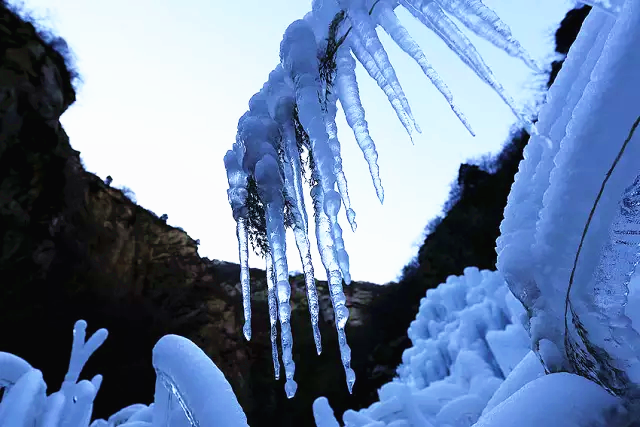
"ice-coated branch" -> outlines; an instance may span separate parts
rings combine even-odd
[[[101,383],[101,376],[96,376],[91,382],[85,381],[78,383],[79,376],[86,363],[92,354],[103,344],[108,335],[107,329],[100,329],[93,334],[86,342],[85,340],[87,323],[83,320],[78,320],[74,326],[72,349],[69,366],[60,390],[65,397],[62,415],[75,414],[72,416],[70,415],[65,419],[78,421],[86,412],[93,401]],[[63,427],[67,425],[71,426],[79,424],[63,423]]]

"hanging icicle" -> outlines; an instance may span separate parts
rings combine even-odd
[[[452,15],[474,32],[510,55],[519,58],[532,68],[538,67],[513,37],[508,26],[480,1],[450,0],[313,0],[311,12],[287,28],[280,47],[280,61],[259,92],[250,99],[248,112],[239,119],[237,142],[225,158],[229,182],[229,198],[237,225],[245,318],[244,332],[248,340],[251,336],[248,265],[248,240],[253,243],[272,270],[270,308],[276,305],[281,327],[281,345],[286,378],[285,390],[290,398],[295,393],[296,385],[293,379],[295,365],[291,357],[290,296],[285,241],[285,228],[292,228],[304,273],[307,297],[317,353],[322,350],[319,326],[319,306],[310,249],[309,224],[302,188],[306,169],[312,194],[316,237],[323,265],[327,273],[343,362],[349,389],[355,380],[344,329],[348,315],[342,285],[351,281],[349,259],[338,218],[342,205],[353,232],[357,227],[343,167],[336,117],[338,100],[367,163],[377,196],[382,204],[384,197],[376,147],[370,135],[355,75],[356,58],[384,93],[410,137],[420,130],[392,64],[376,32],[379,24],[400,48],[416,61],[464,126],[473,134],[471,125],[454,102],[452,93],[395,14],[394,9],[402,6],[438,35],[475,73],[497,93],[531,132],[537,131],[496,79],[471,42],[450,19]],[[278,376],[277,350],[274,346],[274,368]],[[275,320],[272,314],[272,338],[275,347]],[[250,192],[251,216],[247,208],[248,187]]]

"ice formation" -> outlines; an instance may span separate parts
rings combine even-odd
[[[107,337],[107,332],[104,328],[97,331],[85,342],[87,323],[81,320],[75,323],[70,364],[60,391],[47,395],[47,386],[43,380],[42,373],[17,356],[0,351],[0,387],[4,392],[0,405],[0,427],[24,427],[31,426],[54,427],[194,427],[216,426],[233,427],[247,426],[246,417],[226,379],[204,352],[186,338],[174,335],[167,335],[160,339],[153,350],[153,364],[157,376],[154,400],[150,405],[136,404],[124,408],[107,419],[91,420],[93,404],[103,379],[99,374],[90,381],[79,379],[81,372],[90,356],[100,347]]]
[[[621,11],[624,0],[580,0],[580,2],[589,5],[598,7],[607,12],[616,15]]]
[[[501,273],[469,267],[462,276],[450,276],[446,282],[429,291],[421,301],[419,312],[407,331],[413,345],[403,353],[396,378],[378,391],[379,401],[360,411],[347,410],[343,416],[344,427],[441,427],[501,427],[509,425],[542,426],[626,425],[631,416],[622,398],[612,395],[595,383],[578,375],[564,372],[549,374],[545,366],[530,348],[529,336],[522,323],[527,317],[525,309],[510,291]],[[312,405],[317,427],[339,425],[326,399],[321,397]]]
[[[428,291],[408,332],[414,346],[404,352],[397,379],[379,389],[380,401],[361,411],[348,411],[343,415],[344,426],[460,426],[497,427],[507,425],[539,426],[630,425],[640,419],[640,328],[638,312],[640,285],[640,229],[640,171],[637,165],[640,148],[640,58],[636,53],[640,37],[640,0],[625,0],[594,8],[586,19],[539,114],[538,133],[530,138],[509,196],[497,244],[498,272],[480,272],[469,267],[463,277],[450,277],[436,289]],[[326,408],[321,413],[326,417],[332,416]],[[614,14],[610,8],[612,4],[620,9]],[[318,427],[327,421],[317,420]]]
[[[550,370],[569,369],[591,378],[617,394],[636,394],[640,379],[637,358],[640,340],[624,310],[627,303],[628,285],[640,258],[634,238],[639,218],[635,210],[638,170],[635,161],[640,153],[640,135],[635,132],[640,114],[640,57],[634,53],[640,38],[640,1],[627,0],[618,16],[596,8],[588,16],[541,113],[537,130],[551,141],[551,147],[535,136],[528,144],[507,204],[498,242],[498,268],[503,272],[513,291],[531,313],[526,327],[530,330],[533,347],[544,361],[557,353],[563,355],[562,366],[552,366]]]
[[[473,45],[450,17],[456,18],[471,30],[508,54],[519,58],[532,67],[536,65],[513,37],[509,28],[482,1],[430,0],[314,0],[311,11],[304,18],[291,24],[285,33],[280,48],[280,61],[260,91],[251,98],[248,111],[239,121],[236,143],[224,158],[229,180],[229,200],[237,223],[245,319],[244,334],[249,340],[251,315],[247,258],[248,184],[252,178],[257,182],[260,201],[264,207],[267,229],[252,232],[265,233],[268,241],[265,257],[272,257],[276,279],[278,312],[282,331],[282,351],[287,381],[287,395],[292,396],[296,387],[293,381],[294,365],[290,356],[293,343],[289,323],[289,286],[286,280],[285,231],[288,224],[293,230],[303,267],[317,352],[321,352],[321,339],[317,325],[318,313],[317,298],[309,245],[309,225],[302,192],[304,165],[309,168],[317,239],[322,263],[327,272],[338,325],[345,323],[349,313],[342,301],[342,282],[350,283],[349,257],[345,247],[338,218],[342,205],[352,231],[356,229],[356,215],[351,206],[335,121],[338,101],[367,163],[377,196],[382,203],[384,195],[375,145],[369,133],[355,75],[355,59],[359,62],[383,91],[409,135],[420,131],[398,77],[376,32],[378,25],[388,33],[396,44],[419,64],[423,72],[436,87],[465,127],[473,134],[471,126],[454,102],[452,94],[395,14],[395,8],[402,6],[434,32],[486,83],[509,105],[518,118],[532,128],[531,124],[498,82]],[[343,327],[337,328],[349,390],[355,378],[350,366],[350,355]]]
[[[408,335],[414,345],[404,352],[396,379],[379,390],[380,401],[363,410],[345,412],[343,420],[346,427],[359,427],[369,425],[450,426],[469,426],[478,421],[484,409],[520,361],[529,351],[529,340],[521,322],[524,309],[509,291],[500,273],[474,268],[466,268],[463,276],[450,276],[444,284],[429,291],[421,301],[418,315],[409,327]],[[504,400],[517,390],[512,387],[510,394],[502,393]],[[324,425],[317,419],[317,426]]]

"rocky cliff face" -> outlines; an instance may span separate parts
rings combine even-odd
[[[359,379],[357,397],[347,395],[326,284],[320,282],[324,354],[316,357],[301,276],[292,279],[295,289],[293,305],[294,353],[300,390],[293,401],[286,400],[282,383],[273,379],[269,333],[265,276],[262,270],[252,270],[254,332],[252,342],[245,342],[241,330],[243,320],[238,265],[198,257],[197,243],[182,230],[171,227],[149,211],[133,203],[122,191],[110,187],[92,174],[85,171],[58,118],[76,99],[64,42],[34,28],[0,1],[0,283],[0,350],[16,353],[44,372],[46,382],[55,388],[62,380],[69,357],[72,323],[81,318],[88,321],[90,329],[108,327],[111,336],[90,362],[84,375],[104,374],[104,381],[95,405],[95,415],[102,418],[131,403],[151,401],[155,376],[151,363],[151,348],[163,334],[174,333],[186,336],[202,348],[228,377],[252,425],[308,425],[312,423],[311,403],[321,394],[344,402],[342,407],[358,407],[372,402],[376,390],[367,386],[365,363],[355,364]],[[347,291],[353,319],[349,327],[354,360],[367,361],[369,334],[361,327],[369,322],[367,307],[377,291],[374,284],[354,283]]]

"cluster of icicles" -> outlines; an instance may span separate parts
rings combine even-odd
[[[293,228],[304,271],[309,309],[317,351],[321,353],[321,340],[318,324],[318,302],[308,236],[309,223],[303,196],[302,179],[303,169],[295,127],[301,125],[308,138],[314,161],[312,197],[318,249],[328,278],[331,299],[335,314],[341,354],[350,391],[356,377],[350,366],[350,351],[344,329],[349,315],[341,282],[350,283],[349,262],[338,220],[339,209],[344,205],[351,230],[356,230],[355,213],[351,207],[342,163],[335,119],[338,100],[366,160],[379,200],[383,201],[384,195],[378,167],[376,147],[369,133],[356,79],[355,66],[357,59],[385,93],[397,115],[411,137],[414,130],[420,132],[400,83],[376,32],[377,25],[388,33],[395,43],[418,63],[425,74],[438,89],[463,124],[473,134],[470,124],[454,103],[451,93],[397,17],[393,9],[401,5],[436,34],[486,83],[508,104],[522,123],[534,134],[536,128],[519,111],[472,44],[449,16],[455,17],[472,31],[533,68],[538,68],[496,14],[480,1],[455,0],[314,0],[311,12],[288,27],[280,47],[280,61],[260,91],[251,98],[248,111],[239,120],[236,141],[224,157],[230,188],[228,194],[237,228],[245,320],[243,331],[248,340],[251,336],[250,281],[248,264],[247,185],[250,177],[256,182],[260,199],[264,206],[269,250],[266,259],[273,359],[276,380],[280,371],[277,343],[277,320],[280,319],[282,356],[286,376],[285,391],[291,398],[297,387],[293,379],[295,367],[292,357],[290,291],[286,253],[284,207],[287,202],[293,217]],[[334,53],[335,66],[328,79],[320,74],[320,63]],[[337,22],[337,29],[331,37],[328,29]]]

